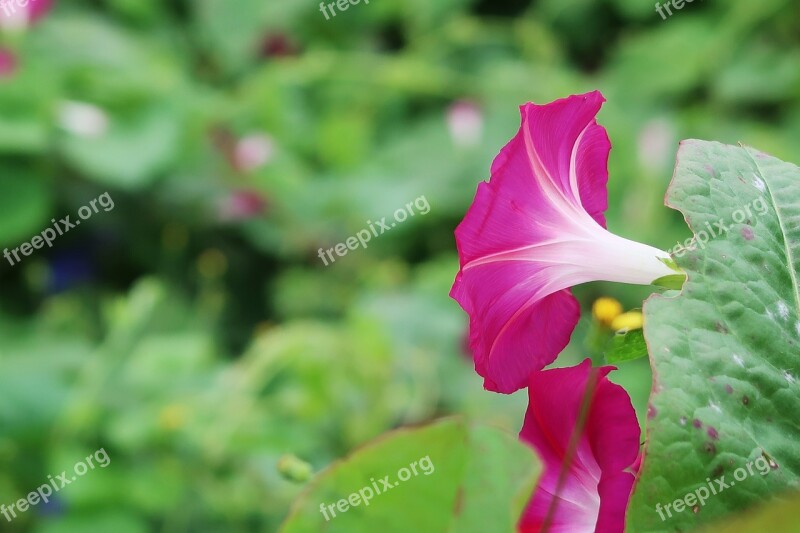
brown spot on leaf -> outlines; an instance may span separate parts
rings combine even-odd
[[[741,230],[741,233],[744,239],[748,241],[753,240],[754,236],[753,230],[748,226],[744,226]]]
[[[733,389],[731,385],[726,383],[725,388],[726,393],[731,394],[733,391]]]
[[[745,406],[749,405],[750,401],[749,397],[746,395],[745,394],[742,398],[742,402]]]
[[[702,427],[702,424],[700,420],[698,419],[693,419],[692,423],[693,427],[694,427],[698,429]]]
[[[706,442],[703,447],[704,451],[712,455],[716,453],[716,446],[711,442]]]
[[[719,435],[717,430],[713,427],[709,426],[707,430],[707,434],[714,440],[718,440],[719,439]]]

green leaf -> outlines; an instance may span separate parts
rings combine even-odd
[[[605,354],[606,359],[609,364],[615,364],[638,359],[647,355],[647,347],[644,338],[642,328],[624,332],[619,332],[612,337],[609,347]]]
[[[677,263],[689,276],[678,297],[653,296],[645,303],[645,331],[655,375],[645,459],[629,512],[629,524],[633,531],[683,531],[753,505],[800,483],[800,395],[798,347],[800,340],[800,292],[798,285],[800,257],[800,169],[752,149],[692,140],[681,143],[675,176],[667,194],[667,205],[681,211],[695,234],[696,248],[676,255]],[[692,509],[676,512],[662,521],[655,510],[705,485],[707,480],[725,476],[725,483],[732,482],[735,471],[760,458],[775,466],[767,475],[750,475]]]
[[[659,258],[659,260],[671,269],[678,273],[682,274],[682,272],[675,262],[671,257],[666,258]],[[665,277],[659,278],[659,280],[672,277],[670,276],[663,276]]]
[[[9,166],[0,183],[0,246],[18,246],[24,241],[29,240],[49,225],[48,216],[52,200],[47,184],[43,178],[34,172],[18,166],[14,167]],[[5,267],[10,267],[6,262]]]
[[[320,531],[353,533],[378,531],[397,532],[415,531],[512,532],[537,480],[541,467],[533,452],[514,437],[494,428],[470,425],[459,419],[446,419],[425,427],[396,431],[361,449],[348,458],[322,472],[295,504],[281,531],[285,533],[316,532]],[[336,508],[337,503],[364,489],[369,488],[374,494],[367,505],[361,502],[343,512]],[[413,462],[417,471],[405,481],[399,481]],[[333,511],[327,509],[327,522],[320,509],[321,504],[334,505]],[[388,479],[391,488],[384,488],[383,479]]]
[[[652,285],[663,287],[669,289],[676,290],[680,290],[684,283],[686,278],[684,274],[676,274],[672,275],[664,276],[653,281]]]

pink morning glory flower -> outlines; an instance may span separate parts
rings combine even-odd
[[[520,435],[521,440],[533,446],[544,464],[543,474],[519,522],[519,533],[536,533],[545,530],[549,533],[621,533],[624,529],[625,515],[634,480],[631,470],[638,457],[640,432],[634,409],[624,389],[608,380],[607,375],[614,367],[592,368],[589,359],[576,366],[533,372],[529,384],[529,406]]]
[[[598,125],[595,118],[604,100],[599,91],[562,99],[546,105],[527,104],[521,107],[522,123],[517,135],[503,148],[492,164],[490,181],[480,183],[473,203],[455,233],[461,266],[450,294],[470,316],[469,343],[477,371],[484,379],[484,388],[508,394],[525,386],[531,373],[551,364],[567,344],[579,317],[579,305],[568,288],[581,283],[600,280],[650,285],[654,280],[676,274],[664,262],[670,258],[666,252],[614,235],[605,229],[604,211],[607,207],[607,161],[611,145],[604,128]]]

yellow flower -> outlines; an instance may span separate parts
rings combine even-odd
[[[613,320],[621,314],[623,310],[621,303],[615,299],[610,297],[601,297],[594,302],[592,312],[595,319],[601,324],[606,327],[610,327]]]
[[[643,316],[641,311],[631,311],[618,315],[611,323],[611,328],[616,331],[624,329],[629,330],[635,330],[643,327]]]

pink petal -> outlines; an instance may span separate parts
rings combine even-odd
[[[604,128],[596,123],[595,117],[605,99],[600,92],[595,91],[584,95],[575,95],[543,106],[529,105],[523,107],[523,127],[529,138],[529,152],[538,155],[544,172],[570,202],[583,208],[605,228],[603,213],[607,207],[607,161],[611,145]]]
[[[540,287],[546,282],[545,273],[536,264],[525,262],[489,264],[479,272],[480,279],[474,279],[477,272],[468,270],[459,275],[468,282],[456,281],[451,296],[461,303],[470,316],[470,333],[469,344],[478,374],[484,377],[484,388],[508,394],[525,386],[529,375],[549,364],[567,345],[580,316],[579,304],[567,288],[539,298]],[[533,333],[541,332],[536,342],[519,342]],[[493,305],[480,305],[490,300]]]
[[[490,182],[481,182],[472,205],[456,232],[462,266],[476,258],[525,246],[536,236],[549,236],[556,230],[550,222],[555,218],[564,218],[565,214],[581,217],[591,207],[592,215],[603,225],[602,213],[607,205],[606,183],[607,179],[606,163],[610,145],[604,129],[596,123],[594,118],[604,100],[598,91],[581,96],[574,96],[543,106],[528,104],[521,107],[522,124],[517,134],[501,151],[492,164]],[[573,150],[576,154],[575,161],[583,174],[574,174],[569,171]],[[556,151],[563,162],[554,165],[552,151]],[[601,158],[591,165],[590,158]],[[584,207],[576,196],[588,205]],[[574,189],[569,181],[575,179]]]
[[[614,533],[623,531],[625,514],[633,482],[633,475],[625,471],[636,459],[639,448],[640,431],[634,410],[624,389],[610,382],[606,376],[614,367],[592,368],[589,359],[577,366],[536,372],[531,376],[529,390],[530,403],[520,435],[521,439],[534,447],[544,463],[544,473],[519,524],[519,530],[524,533],[540,532],[551,507],[555,505],[548,532],[593,532]],[[576,428],[589,379],[593,379],[594,389],[582,433],[560,488],[559,479],[567,458],[571,437]]]

